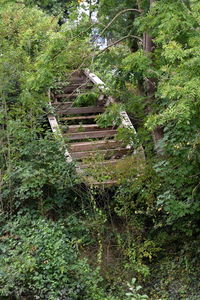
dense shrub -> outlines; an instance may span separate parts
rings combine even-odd
[[[1,254],[0,273],[0,296],[8,296],[12,295],[17,297],[28,296],[32,299],[67,299],[71,300],[78,299],[89,299],[93,300],[98,299],[103,299],[103,295],[97,285],[101,279],[98,275],[97,271],[93,271],[84,259],[78,258],[77,251],[78,240],[70,234],[71,228],[64,227],[64,222],[59,222],[55,223],[36,216],[31,216],[30,214],[20,215],[11,222],[7,223],[1,231],[1,237],[0,250]]]

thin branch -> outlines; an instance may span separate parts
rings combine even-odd
[[[121,11],[117,13],[111,21],[107,24],[103,30],[99,35],[100,36],[104,34],[104,33],[113,23],[119,16],[127,12],[135,12],[140,13],[143,11],[138,9],[133,9],[129,8],[131,9],[126,9]]]
[[[134,38],[140,41],[141,42],[143,42],[142,38],[141,38],[137,36],[132,35],[129,35],[125,36],[121,38],[113,43],[109,45],[105,48],[96,54],[95,56],[97,56],[101,54],[105,51],[111,47],[116,45],[126,39],[132,37],[130,38]]]
[[[140,0],[136,0],[137,4],[139,10],[141,11],[141,5]]]

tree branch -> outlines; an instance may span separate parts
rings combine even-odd
[[[104,34],[104,33],[113,23],[119,16],[127,12],[135,12],[140,13],[143,11],[138,9],[133,9],[129,8],[131,9],[126,9],[121,11],[117,13],[111,21],[110,21],[99,35],[100,36]]]
[[[126,39],[132,37],[130,38],[134,38],[140,41],[141,42],[143,42],[142,38],[141,38],[137,36],[132,35],[129,35],[125,36],[121,38],[113,43],[109,45],[105,48],[96,54],[95,56],[97,56],[101,54],[111,47],[116,45],[122,41]]]

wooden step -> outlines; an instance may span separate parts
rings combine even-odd
[[[64,134],[65,137],[66,135],[71,140],[80,140],[94,138],[111,137],[113,137],[117,132],[117,130],[103,130],[101,131],[94,131],[84,132],[80,132],[69,134]]]
[[[62,90],[66,93],[72,92],[78,90],[84,90],[84,91],[88,89],[89,90],[91,90],[94,86],[94,85],[87,83],[82,83],[84,84],[77,83],[79,84],[72,84],[68,86],[67,86]]]
[[[89,158],[91,156],[95,157],[95,155],[103,155],[106,159],[111,158],[111,157],[115,159],[117,158],[121,158],[122,156],[127,154],[130,153],[130,150],[125,148],[118,148],[116,149],[101,150],[95,151],[87,151],[75,152],[71,152],[70,155],[75,159],[80,159]]]
[[[105,110],[105,108],[100,106],[89,106],[87,107],[75,107],[61,110],[57,111],[57,114],[71,115],[76,114],[81,114],[98,113],[103,113]]]
[[[82,125],[72,125],[68,126],[67,131],[69,132],[67,133],[83,132],[88,131],[86,132],[91,131],[100,131],[98,130],[102,131],[104,129],[100,128],[97,124],[88,124],[84,125],[80,124]],[[109,130],[110,129],[115,129],[112,127],[108,127],[105,129]]]
[[[73,102],[53,102],[52,105],[54,108],[58,110],[59,108],[60,110],[63,109],[69,108],[73,107]]]
[[[73,102],[60,102],[56,101],[58,102],[52,102],[51,104],[56,107],[60,105],[62,105],[65,106],[63,105],[71,107],[72,104],[73,106]]]
[[[69,93],[65,94],[67,93],[63,94],[56,94],[54,97],[58,99],[65,98],[72,99],[70,98],[75,98],[81,94],[79,93],[75,93],[71,92],[73,93]]]
[[[87,181],[89,185],[96,187],[108,187],[113,186],[118,184],[118,181],[116,180],[110,180],[98,181],[91,177],[86,179],[88,180]]]
[[[73,143],[69,145],[69,150],[73,152],[86,151],[92,150],[105,149],[112,149],[116,148],[120,146],[120,142],[113,140],[101,140],[101,141],[78,143]]]
[[[60,120],[66,121],[71,120],[86,120],[95,119],[100,115],[91,115],[89,116],[81,116],[67,117],[62,117],[58,119]]]
[[[86,78],[76,77],[71,77],[69,81],[71,85],[72,84],[82,84],[90,82],[90,80]]]

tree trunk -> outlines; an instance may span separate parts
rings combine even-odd
[[[156,79],[154,78],[146,78],[145,81],[146,88],[147,102],[147,112],[150,113],[151,113],[152,109],[152,103],[155,99],[155,94],[157,86]],[[154,142],[155,151],[159,154],[163,152],[158,142],[162,139],[163,135],[163,131],[161,127],[157,127],[152,133],[153,142]],[[143,38],[143,49],[146,54],[152,56],[153,52],[154,45],[152,39],[152,38],[148,33],[144,33]],[[149,0],[150,6],[149,10],[155,1],[156,0]],[[151,56],[152,60],[152,65],[153,63],[153,59]]]

